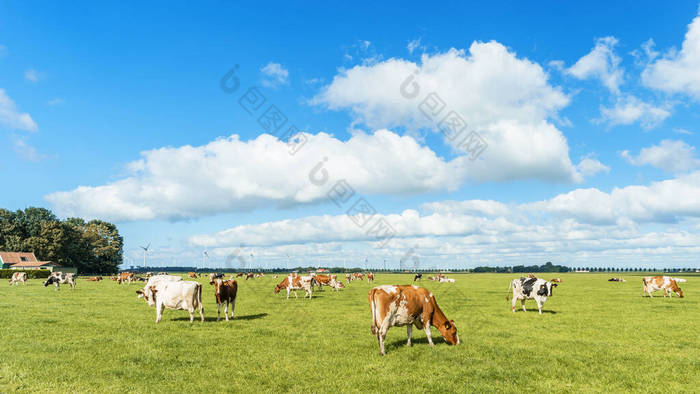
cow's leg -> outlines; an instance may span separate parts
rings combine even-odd
[[[538,299],[536,299],[536,301],[538,309],[540,316],[542,313],[542,302]]]
[[[205,322],[203,310],[203,305],[200,301],[199,304],[199,308],[200,320],[203,324],[204,320]]]
[[[431,327],[429,322],[426,322],[424,329],[425,332],[430,346],[434,346],[434,345],[431,334]]]
[[[220,314],[221,306],[221,302],[217,300],[217,322],[220,321]],[[226,315],[226,310],[225,313]],[[227,319],[228,321],[228,318]]]
[[[525,303],[525,299],[523,299],[525,298],[521,299],[521,303],[523,311],[526,312]]]
[[[192,307],[188,309],[188,311],[190,315],[190,322],[192,325],[194,318],[194,308]]]
[[[380,351],[381,356],[385,355],[385,340],[387,333],[388,329],[384,329],[384,327],[382,327],[378,332],[377,336],[379,341]]]
[[[512,312],[515,313],[515,307],[517,302],[517,298],[515,297],[513,297],[512,300]]]
[[[231,319],[235,318],[234,317],[235,303],[236,299],[234,297],[231,301]]]
[[[156,306],[156,324],[160,322],[162,317],[163,307],[164,307],[163,304],[157,303]]]
[[[406,346],[412,346],[411,339],[412,341],[412,328],[413,328],[412,324],[408,324],[410,325],[407,325],[407,341]]]

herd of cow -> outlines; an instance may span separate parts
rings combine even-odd
[[[437,328],[448,344],[460,344],[454,320],[448,320],[437,304],[434,295],[427,289],[414,285],[383,285],[372,288],[369,293],[369,302],[372,315],[371,333],[376,335],[381,355],[385,354],[384,342],[389,328],[395,326],[407,326],[407,345],[411,346],[412,327],[425,330],[428,341],[432,347],[431,326]],[[156,323],[160,322],[164,309],[189,311],[191,324],[194,320],[194,313],[198,312],[203,323],[202,285],[196,281],[185,281],[182,277],[161,272],[157,274],[148,273],[146,278],[137,278],[134,273],[124,272],[112,278],[120,284],[141,280],[146,282],[144,288],[136,291],[138,298],[142,298],[156,309]],[[507,301],[512,290],[512,312],[515,312],[516,303],[519,299],[525,312],[525,300],[534,299],[540,315],[545,301],[553,295],[553,288],[563,281],[557,277],[548,281],[531,275],[510,281],[506,297]],[[226,280],[222,273],[210,273],[208,282],[213,286],[217,307],[217,321],[220,321],[221,307],[224,306],[224,316],[227,321],[233,318],[238,287],[235,278],[245,276],[246,280],[264,277],[264,273],[252,274],[237,273]],[[335,275],[300,275],[292,272],[274,287],[274,295],[286,289],[288,299],[292,291],[305,290],[305,297],[312,298],[313,288],[327,286],[336,291],[346,287]],[[663,291],[665,297],[675,293],[683,299],[683,292],[677,284],[687,280],[665,276],[642,277],[642,292],[650,297],[654,291]],[[73,289],[75,285],[75,274],[53,272],[44,283],[44,287],[54,284],[57,291],[60,284],[68,284]],[[374,281],[374,273],[345,274],[346,284],[354,280],[362,280],[366,277],[369,283]],[[24,271],[12,274],[10,285],[27,282],[27,275]],[[427,279],[442,282],[456,282],[442,274]],[[198,279],[200,275],[191,271],[187,277]],[[422,274],[416,273],[413,282],[422,280]],[[99,276],[86,279],[90,281],[99,281],[103,279]],[[608,281],[625,281],[620,278],[613,278]]]

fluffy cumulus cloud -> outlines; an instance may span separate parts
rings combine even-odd
[[[283,207],[313,203],[324,200],[329,189],[337,182],[344,179],[357,193],[378,194],[406,194],[456,189],[468,176],[470,162],[463,156],[447,162],[428,148],[420,146],[413,138],[382,130],[371,134],[357,133],[345,142],[324,133],[303,135],[308,140],[294,155],[290,155],[290,145],[272,136],[264,134],[253,140],[242,141],[236,136],[220,139],[203,146],[189,146],[162,148],[143,152],[141,159],[128,164],[129,174],[122,179],[101,186],[81,186],[73,190],[50,194],[46,198],[60,214],[66,216],[99,217],[118,221],[164,219],[176,220],[271,206]],[[312,171],[319,163],[323,165]]]
[[[663,170],[667,172],[676,173],[685,172],[700,168],[700,159],[697,158],[695,148],[680,140],[662,140],[660,144],[641,149],[640,153],[635,156],[631,154],[626,150],[621,152],[621,156],[633,165],[638,166],[649,165]]]
[[[273,88],[278,86],[283,85],[288,83],[289,73],[282,65],[278,63],[271,62],[266,65],[260,69],[263,76],[262,83],[264,86]]]
[[[643,265],[672,257],[680,265],[694,264],[687,257],[700,250],[697,244],[700,236],[670,225],[660,232],[641,230],[646,223],[667,223],[700,219],[700,200],[692,197],[700,193],[700,173],[694,173],[665,181],[614,189],[610,192],[593,189],[578,189],[547,200],[517,205],[488,200],[442,201],[424,204],[419,210],[407,210],[394,214],[377,215],[392,225],[396,232],[395,237],[386,244],[379,242],[344,215],[331,216],[326,215],[239,226],[215,233],[192,236],[189,241],[192,246],[211,248],[219,257],[235,252],[240,244],[265,250],[271,260],[290,253],[317,255],[319,249],[330,260],[323,263],[336,265],[344,258],[360,260],[366,256],[391,259],[393,267],[401,259],[420,254],[426,264],[440,266],[521,264],[525,261],[540,262],[550,260],[572,265],[586,265],[598,260],[602,265],[629,264]]]
[[[642,101],[631,95],[618,97],[614,106],[610,107],[601,107],[601,117],[600,121],[613,125],[629,125],[639,122],[643,128],[650,129],[657,126],[670,116],[670,112],[666,108],[658,107]]]
[[[28,131],[37,131],[38,129],[37,125],[28,113],[23,113],[18,110],[14,102],[6,93],[4,89],[0,89],[0,125],[7,128],[12,129]]]
[[[619,88],[623,81],[624,73],[620,66],[621,58],[615,54],[614,49],[618,42],[617,38],[611,37],[605,37],[597,40],[593,50],[581,58],[572,66],[566,70],[567,73],[579,79],[583,79],[598,78],[611,92],[618,93]]]
[[[672,49],[666,52],[664,56],[655,60],[647,65],[642,74],[642,80],[645,85],[652,88],[670,93],[679,93],[686,94],[696,100],[700,100],[700,16],[696,16],[689,26],[680,50]]]
[[[369,65],[359,65],[341,72],[310,102],[334,110],[349,110],[357,123],[365,124],[371,128],[402,127],[408,130],[425,129],[444,130],[445,124],[441,123],[450,113],[459,115],[468,125],[465,130],[476,130],[488,146],[474,165],[478,180],[539,179],[550,181],[582,181],[582,176],[569,158],[566,137],[550,122],[569,102],[569,97],[558,88],[549,84],[547,74],[539,64],[520,57],[498,42],[474,42],[467,51],[452,49],[443,53],[423,54],[419,63],[400,59],[391,59]],[[445,138],[459,152],[460,138]]]

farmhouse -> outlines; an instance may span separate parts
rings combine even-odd
[[[0,259],[1,267],[13,269],[26,270],[47,269],[53,272],[55,268],[63,268],[60,264],[49,261],[38,261],[33,252],[0,252]]]

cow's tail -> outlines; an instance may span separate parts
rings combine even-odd
[[[198,305],[197,305],[194,307],[198,309],[203,308],[202,299],[202,288],[201,284],[197,283],[196,286],[196,301]]]
[[[509,299],[510,294],[512,287],[512,280],[509,284],[507,291],[506,298],[507,302]]]

